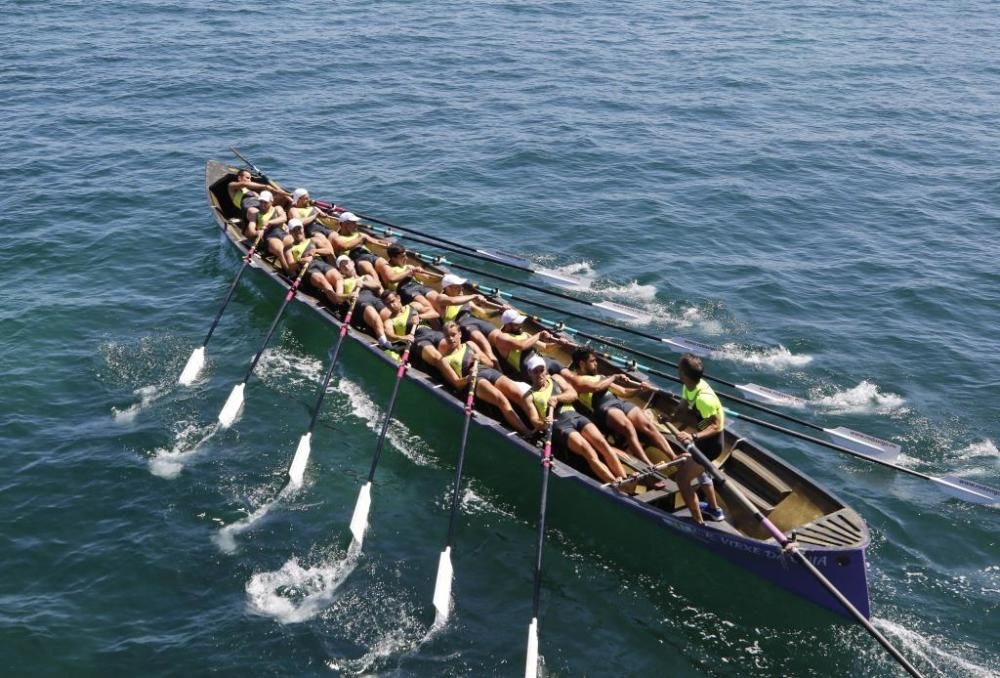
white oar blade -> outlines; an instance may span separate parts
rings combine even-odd
[[[453,569],[450,557],[450,546],[444,549],[440,556],[433,598],[433,604],[436,610],[435,624],[442,624],[447,621],[450,612]]]
[[[803,399],[772,389],[751,383],[749,384],[737,384],[736,388],[744,393],[751,399],[770,404],[780,405],[801,408],[806,407],[807,401]]]
[[[191,385],[197,377],[205,363],[206,348],[203,346],[194,350],[188,360],[178,380],[178,383],[185,386]]]
[[[363,542],[364,536],[368,523],[368,517],[371,504],[371,482],[367,482],[361,488],[350,524],[350,529],[353,537],[353,541],[360,547]]]
[[[526,259],[518,256],[501,252],[479,249],[475,249],[477,253],[501,263],[508,264],[516,267],[525,268],[532,268],[532,263]]]
[[[691,353],[700,357],[709,357],[722,351],[718,347],[700,342],[679,337],[674,337],[669,339],[664,338],[660,340],[669,346],[673,351],[681,353]]]
[[[311,432],[307,432],[301,437],[291,464],[289,470],[289,474],[290,484],[296,488],[301,487],[303,480],[304,472],[311,450]]]
[[[601,309],[610,315],[620,319],[635,321],[643,321],[651,319],[648,314],[636,309],[609,301],[602,301],[591,304],[595,307]]]
[[[539,647],[537,624],[537,618],[533,618],[529,626],[527,648],[527,652],[525,670],[525,678],[536,678],[538,670],[538,645]]]
[[[239,416],[244,400],[244,394],[245,382],[242,382],[234,387],[218,416],[218,420],[223,428],[229,428]]]
[[[533,273],[548,282],[557,286],[573,290],[582,290],[587,289],[588,285],[580,280],[549,270],[543,269],[535,269]]]
[[[867,456],[886,461],[891,461],[897,458],[901,450],[901,446],[897,444],[863,433],[844,427],[838,427],[833,429],[823,428],[825,432],[839,444]]]
[[[930,477],[930,479],[938,483],[947,494],[966,501],[986,505],[1000,505],[1000,489],[992,487],[973,481],[956,476],[948,476],[941,478]]]

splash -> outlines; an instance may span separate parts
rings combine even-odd
[[[971,444],[954,453],[957,459],[965,461],[969,460],[985,458],[991,458],[1000,463],[1000,452],[993,441],[989,439],[985,440]]]
[[[582,291],[586,291],[591,289],[597,277],[590,261],[585,260],[580,262],[576,262],[560,266],[540,266],[542,272],[552,273],[560,277],[566,277],[577,280],[577,284],[566,286],[570,289]]]
[[[174,444],[171,449],[157,448],[149,462],[150,473],[166,479],[172,479],[177,477],[183,469],[185,462],[197,453],[203,445],[215,435],[221,428],[217,423],[208,425],[188,424],[177,433]]]
[[[355,675],[369,675],[372,668],[382,661],[391,657],[413,655],[425,644],[433,639],[447,626],[447,622],[435,621],[422,636],[413,637],[420,632],[421,624],[405,613],[399,620],[399,625],[378,638],[371,647],[363,656],[356,659],[331,659],[326,662],[329,669]]]
[[[941,638],[928,637],[887,619],[874,617],[871,622],[884,633],[896,638],[901,645],[903,653],[918,657],[933,666],[936,674],[953,676],[962,675],[977,678],[994,678],[997,674],[998,666],[982,666],[944,649],[945,639]]]
[[[789,368],[795,368],[804,366],[810,363],[813,358],[808,355],[796,355],[784,346],[762,348],[758,347],[747,347],[729,343],[722,346],[722,350],[716,354],[716,357],[760,368],[766,368],[780,371]]]
[[[119,409],[112,406],[112,412],[115,422],[121,424],[128,423],[134,420],[137,414],[151,405],[163,395],[160,385],[149,385],[137,389],[133,391],[134,395],[139,396],[140,401],[124,409]]]
[[[262,355],[257,367],[257,373],[260,379],[270,387],[285,393],[300,393],[312,384],[319,384],[323,376],[325,367],[323,362],[312,356],[281,348],[267,349]]]
[[[352,543],[344,557],[320,563],[311,567],[302,567],[294,556],[277,571],[254,574],[246,586],[249,609],[258,614],[272,617],[282,624],[300,623],[316,617],[332,602],[338,589],[355,569],[361,550]]]
[[[813,397],[811,401],[817,407],[825,408],[834,414],[851,414],[864,413],[887,414],[901,411],[905,402],[904,398],[896,394],[880,392],[877,386],[866,380],[852,388],[844,391],[840,391],[828,396]]]
[[[362,419],[370,430],[379,433],[383,424],[383,412],[368,396],[360,386],[346,378],[342,378],[338,385],[338,390],[346,395],[350,403],[353,414]],[[426,449],[426,445],[420,437],[410,432],[407,427],[394,418],[390,424],[387,433],[387,440],[396,449],[418,466],[433,466],[433,461],[421,449]]]
[[[290,484],[286,484],[274,498],[264,503],[244,518],[234,523],[222,527],[213,539],[219,548],[225,553],[233,553],[236,549],[235,537],[246,531],[270,512],[272,508],[286,498],[292,495],[297,490]]]

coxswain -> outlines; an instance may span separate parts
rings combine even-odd
[[[381,259],[367,248],[365,244],[376,244],[386,247],[390,245],[389,241],[376,238],[368,234],[358,231],[359,218],[351,212],[343,212],[337,217],[339,226],[337,233],[330,232],[329,238],[335,250],[338,254],[346,254],[353,260],[358,271],[365,274],[376,276],[376,263]]]
[[[429,287],[419,282],[414,276],[419,273],[426,273],[424,268],[407,263],[405,247],[393,242],[386,250],[388,260],[379,258],[375,266],[377,272],[385,288],[398,292],[404,303],[416,300],[425,305],[432,305],[431,301],[437,296],[437,292]]]
[[[575,410],[572,404],[578,397],[572,386],[559,374],[550,374],[542,356],[532,355],[525,362],[531,381],[531,388],[522,398],[529,407],[531,423],[540,432],[546,425],[545,419],[549,411],[553,410],[553,445],[557,451],[568,451],[583,457],[597,478],[606,483],[624,479],[626,474],[619,457],[623,452],[611,446],[595,424]]]
[[[318,219],[322,213],[311,201],[307,188],[296,188],[291,195],[291,205],[288,210],[289,219],[299,219],[303,225],[306,236],[319,246],[329,243],[329,236],[334,232],[321,223]],[[334,252],[331,244],[330,251]]]
[[[510,400],[521,402],[521,390],[510,380],[493,367],[493,362],[474,342],[462,342],[462,329],[454,322],[450,321],[444,324],[444,340],[437,346],[440,357],[437,362],[438,370],[455,391],[460,393],[467,388],[471,378],[471,368],[473,361],[478,359],[479,363],[475,397],[498,408],[509,426],[525,437],[531,432],[514,410]]]
[[[503,361],[505,368],[518,379],[530,382],[530,376],[525,366],[526,359],[538,354],[536,349],[549,347],[553,336],[547,331],[543,330],[533,334],[524,331],[522,326],[526,319],[525,315],[513,308],[509,308],[501,314],[501,325],[499,329],[494,329],[488,336]],[[547,370],[552,374],[559,374],[563,367],[557,360],[541,356],[546,362]]]
[[[463,286],[467,280],[449,272],[443,276],[441,282],[441,292],[436,295],[432,302],[443,322],[454,321],[462,328],[463,340],[474,341],[495,365],[497,361],[488,337],[496,328],[492,323],[478,317],[474,313],[487,314],[486,310],[475,304],[487,302],[482,294],[465,294]]]
[[[626,441],[629,452],[649,465],[653,464],[639,438],[640,435],[650,441],[670,460],[677,458],[669,444],[643,409],[618,397],[634,395],[643,390],[650,390],[651,386],[647,384],[630,385],[635,383],[623,373],[601,376],[598,372],[598,361],[596,353],[592,350],[581,347],[572,352],[571,368],[562,369],[561,374],[574,388],[579,396],[575,404],[579,411],[590,418],[603,430],[611,431]]]
[[[392,347],[386,336],[381,313],[385,307],[378,295],[383,291],[377,278],[367,274],[358,275],[352,260],[347,255],[339,255],[336,260],[339,273],[336,282],[333,295],[327,295],[341,313],[345,313],[352,295],[357,297],[352,321],[361,326],[361,320],[376,338],[379,345],[384,348]]]
[[[692,441],[710,461],[715,458],[723,451],[725,412],[720,400],[712,388],[703,378],[703,364],[700,358],[692,354],[684,354],[678,362],[678,375],[682,382],[682,402],[674,417],[676,425],[682,430],[677,436],[682,445]],[[718,502],[712,479],[698,462],[691,458],[679,468],[675,479],[693,519],[700,524],[706,519],[717,522],[725,519],[724,513]],[[700,503],[692,482],[696,477],[708,502]],[[693,428],[694,432],[689,432],[684,428]]]

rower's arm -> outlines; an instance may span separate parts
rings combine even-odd
[[[494,367],[494,363],[474,342],[470,341],[466,345],[470,347],[476,355],[481,367],[491,368]]]
[[[497,337],[497,343],[503,343],[504,347],[507,351],[516,349],[523,351],[532,348],[535,344],[539,342],[542,332],[537,333],[528,337],[521,339],[516,339],[502,331]]]
[[[382,288],[380,281],[367,274],[361,275],[361,285],[366,288],[381,292]]]
[[[545,425],[544,421],[539,415],[536,408],[530,391],[527,391],[522,397],[524,404],[523,410],[528,413],[531,425],[535,431],[539,431],[543,429]]]
[[[437,366],[442,375],[449,384],[456,389],[460,389],[468,382],[462,378],[459,377],[447,360],[447,356],[442,353],[441,359],[438,362]]]
[[[557,402],[561,404],[568,404],[572,403],[578,399],[578,392],[560,375],[552,373],[551,378],[559,385],[562,390],[560,394],[554,397]]]
[[[428,307],[423,305],[418,302],[411,302],[411,307],[417,310],[420,320],[435,320],[440,318],[440,314],[432,307]]]

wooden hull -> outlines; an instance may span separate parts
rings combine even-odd
[[[725,451],[715,461],[785,533],[794,532],[801,551],[867,618],[870,614],[865,558],[869,537],[867,526],[859,515],[806,476],[753,443],[728,432]],[[783,553],[778,543],[762,534],[750,515],[742,515],[726,502],[725,488],[719,491],[730,518],[727,522],[697,525],[680,506],[676,492],[649,491],[637,496],[623,495],[557,459],[553,465],[554,491],[572,501],[588,502],[623,519],[631,515],[694,542],[734,564],[801,597],[845,616],[847,611],[799,564]],[[513,434],[487,415],[474,413],[472,437],[480,443],[475,447],[508,476],[537,479],[541,450]],[[421,398],[428,415],[407,424],[426,425],[443,418],[454,431],[463,415],[463,403],[418,368],[409,369],[401,398]],[[224,188],[225,179],[236,172],[234,167],[209,160],[206,170],[207,196],[218,225],[244,257],[249,249],[242,235],[229,221],[232,211]],[[357,348],[344,355],[361,355],[375,371],[380,368],[388,374],[396,369],[395,360],[376,346],[371,337],[349,327],[348,337]],[[342,325],[338,317],[319,300],[300,290],[296,298],[337,329]],[[290,283],[268,263],[255,255],[252,265],[287,291]],[[661,392],[650,405],[657,412],[670,412],[677,399]]]

